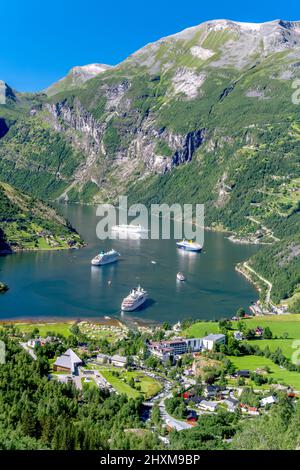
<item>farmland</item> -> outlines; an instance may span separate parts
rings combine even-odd
[[[161,386],[159,382],[151,377],[146,375],[141,372],[135,371],[117,371],[118,375],[114,375],[115,369],[99,368],[99,371],[104,378],[108,381],[119,394],[126,394],[130,398],[134,398],[138,397],[142,393],[146,399],[150,398],[155,395],[161,390]],[[132,387],[129,383],[132,378],[135,382],[136,386],[140,386],[141,390],[136,390],[138,389]]]
[[[300,373],[286,370],[275,364],[271,360],[264,357],[256,356],[245,356],[239,357],[233,356],[229,356],[229,358],[232,362],[239,370],[243,369],[247,369],[251,371],[255,371],[257,369],[261,369],[267,366],[271,372],[266,377],[272,377],[276,383],[280,383],[293,386],[296,390],[300,390]]]
[[[279,348],[286,357],[290,358],[294,350],[293,345],[294,341],[300,339],[300,315],[294,314],[289,315],[278,315],[259,317],[254,317],[250,319],[242,320],[248,329],[256,328],[258,326],[264,328],[269,327],[273,335],[273,339],[263,339],[251,340],[251,344],[256,345],[263,349],[268,346],[272,352]],[[217,322],[210,322],[200,321],[192,325],[183,332],[184,336],[191,337],[202,337],[207,334],[219,332],[219,327]],[[238,322],[233,320],[232,326],[235,331],[238,327]]]

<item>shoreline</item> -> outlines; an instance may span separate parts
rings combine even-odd
[[[75,250],[83,248],[88,245],[84,241],[82,244],[73,246],[66,247],[50,248],[52,247],[46,248],[22,248],[12,249],[11,251],[7,250],[0,250],[0,256],[4,256],[18,254],[25,252],[45,252],[54,251],[56,252],[70,250]]]
[[[268,309],[268,312],[263,312],[256,315],[262,317],[266,316],[283,315],[292,315],[294,314],[283,308],[282,304],[274,304],[271,299],[272,283],[263,277],[252,268],[251,269],[248,265],[246,260],[245,262],[238,264],[235,269],[244,277],[256,288],[260,295],[265,291],[263,298],[259,302],[263,309]],[[261,287],[258,281],[254,280],[251,273],[260,281],[266,285],[265,289]]]
[[[125,321],[121,318],[111,315],[107,315],[107,319],[105,314],[96,318],[92,317],[59,317],[55,316],[51,317],[47,317],[43,316],[30,318],[31,317],[9,318],[0,318],[0,326],[6,324],[33,324],[31,325],[43,324],[43,325],[47,324],[51,325],[52,324],[67,323],[71,325],[75,323],[87,322],[102,325],[114,325],[119,324],[126,328],[131,329],[135,329],[132,327],[140,327],[144,328],[151,327],[149,328],[156,327],[162,325],[162,323],[158,323],[153,321],[149,322],[138,318],[133,318],[129,321]]]
[[[0,319],[0,326],[13,324],[14,325],[48,325],[50,326],[64,323],[72,325],[75,324],[85,322],[93,323],[98,325],[113,326],[122,325],[122,327],[127,327],[123,322],[119,320],[112,317],[106,319],[103,317],[95,320],[90,318],[61,318],[54,317],[50,318],[42,318],[36,319],[38,318],[32,319],[28,318],[24,319]]]
[[[244,278],[255,287],[258,292],[261,293],[262,289],[261,288],[246,271],[242,268],[243,264],[243,263],[240,263],[235,266],[235,270],[242,275],[243,275]],[[242,264],[242,266],[240,265]]]
[[[30,325],[35,326],[56,325],[65,323],[70,325],[77,324],[84,322],[104,326],[118,326],[129,330],[133,330],[131,326],[117,319],[111,318],[108,320],[102,319],[94,320],[89,318],[79,319],[56,319],[52,318],[52,319],[39,320],[35,319],[34,320],[28,319],[5,319],[0,320],[0,327],[6,325]],[[285,314],[280,315],[278,314],[266,313],[258,315],[253,314],[250,318],[265,318],[284,317],[287,315],[291,316],[292,315],[299,316],[300,314],[293,314],[288,312]],[[138,328],[144,329],[161,327],[163,323],[159,324],[148,324],[141,322],[136,322],[137,329]],[[207,323],[218,323],[220,319],[197,319],[191,324],[195,324],[200,322]],[[225,320],[234,321],[239,321],[232,318],[232,316],[228,316]]]

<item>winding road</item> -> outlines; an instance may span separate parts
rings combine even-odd
[[[267,284],[268,287],[266,295],[266,303],[271,303],[270,300],[270,299],[272,288],[273,287],[271,282],[264,278],[260,275],[252,268],[246,263],[248,262],[244,262],[243,265],[245,268],[254,274],[262,281],[266,284]]]

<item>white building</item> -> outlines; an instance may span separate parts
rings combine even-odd
[[[272,405],[276,403],[277,401],[276,397],[272,396],[267,396],[269,397],[266,397],[260,400],[260,405],[263,407],[267,405]]]
[[[27,345],[31,348],[35,348],[35,346],[37,346],[41,345],[41,341],[38,339],[30,339],[27,343]]]
[[[191,339],[185,339],[186,345],[187,343],[187,348],[188,352],[195,352],[200,351],[203,345],[203,339],[201,338],[193,338]]]
[[[127,358],[125,356],[115,355],[111,357],[111,362],[114,366],[119,367],[125,367],[127,362]]]
[[[230,397],[223,401],[224,405],[226,405],[229,412],[235,412],[239,402],[237,402],[239,401],[234,399]]]
[[[199,409],[200,408],[205,411],[215,412],[218,407],[218,402],[202,400],[199,405]]]
[[[234,334],[234,338],[238,341],[244,340],[243,339],[243,333],[240,331],[235,331]]]
[[[202,345],[203,349],[209,350],[213,350],[215,345],[218,344],[225,344],[225,338],[226,338],[224,334],[209,334],[209,335],[203,338],[202,339]]]
[[[110,356],[105,354],[100,353],[98,354],[97,355],[97,362],[101,364],[104,364],[110,362]]]
[[[172,327],[173,331],[178,332],[182,331],[181,330],[181,323],[180,321],[177,323]]]

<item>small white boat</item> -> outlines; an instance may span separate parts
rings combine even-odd
[[[202,246],[199,244],[190,240],[190,241],[184,239],[176,243],[177,247],[184,250],[188,251],[199,252],[202,250]]]
[[[183,273],[182,272],[178,272],[177,275],[177,279],[180,281],[185,281],[186,279]]]

